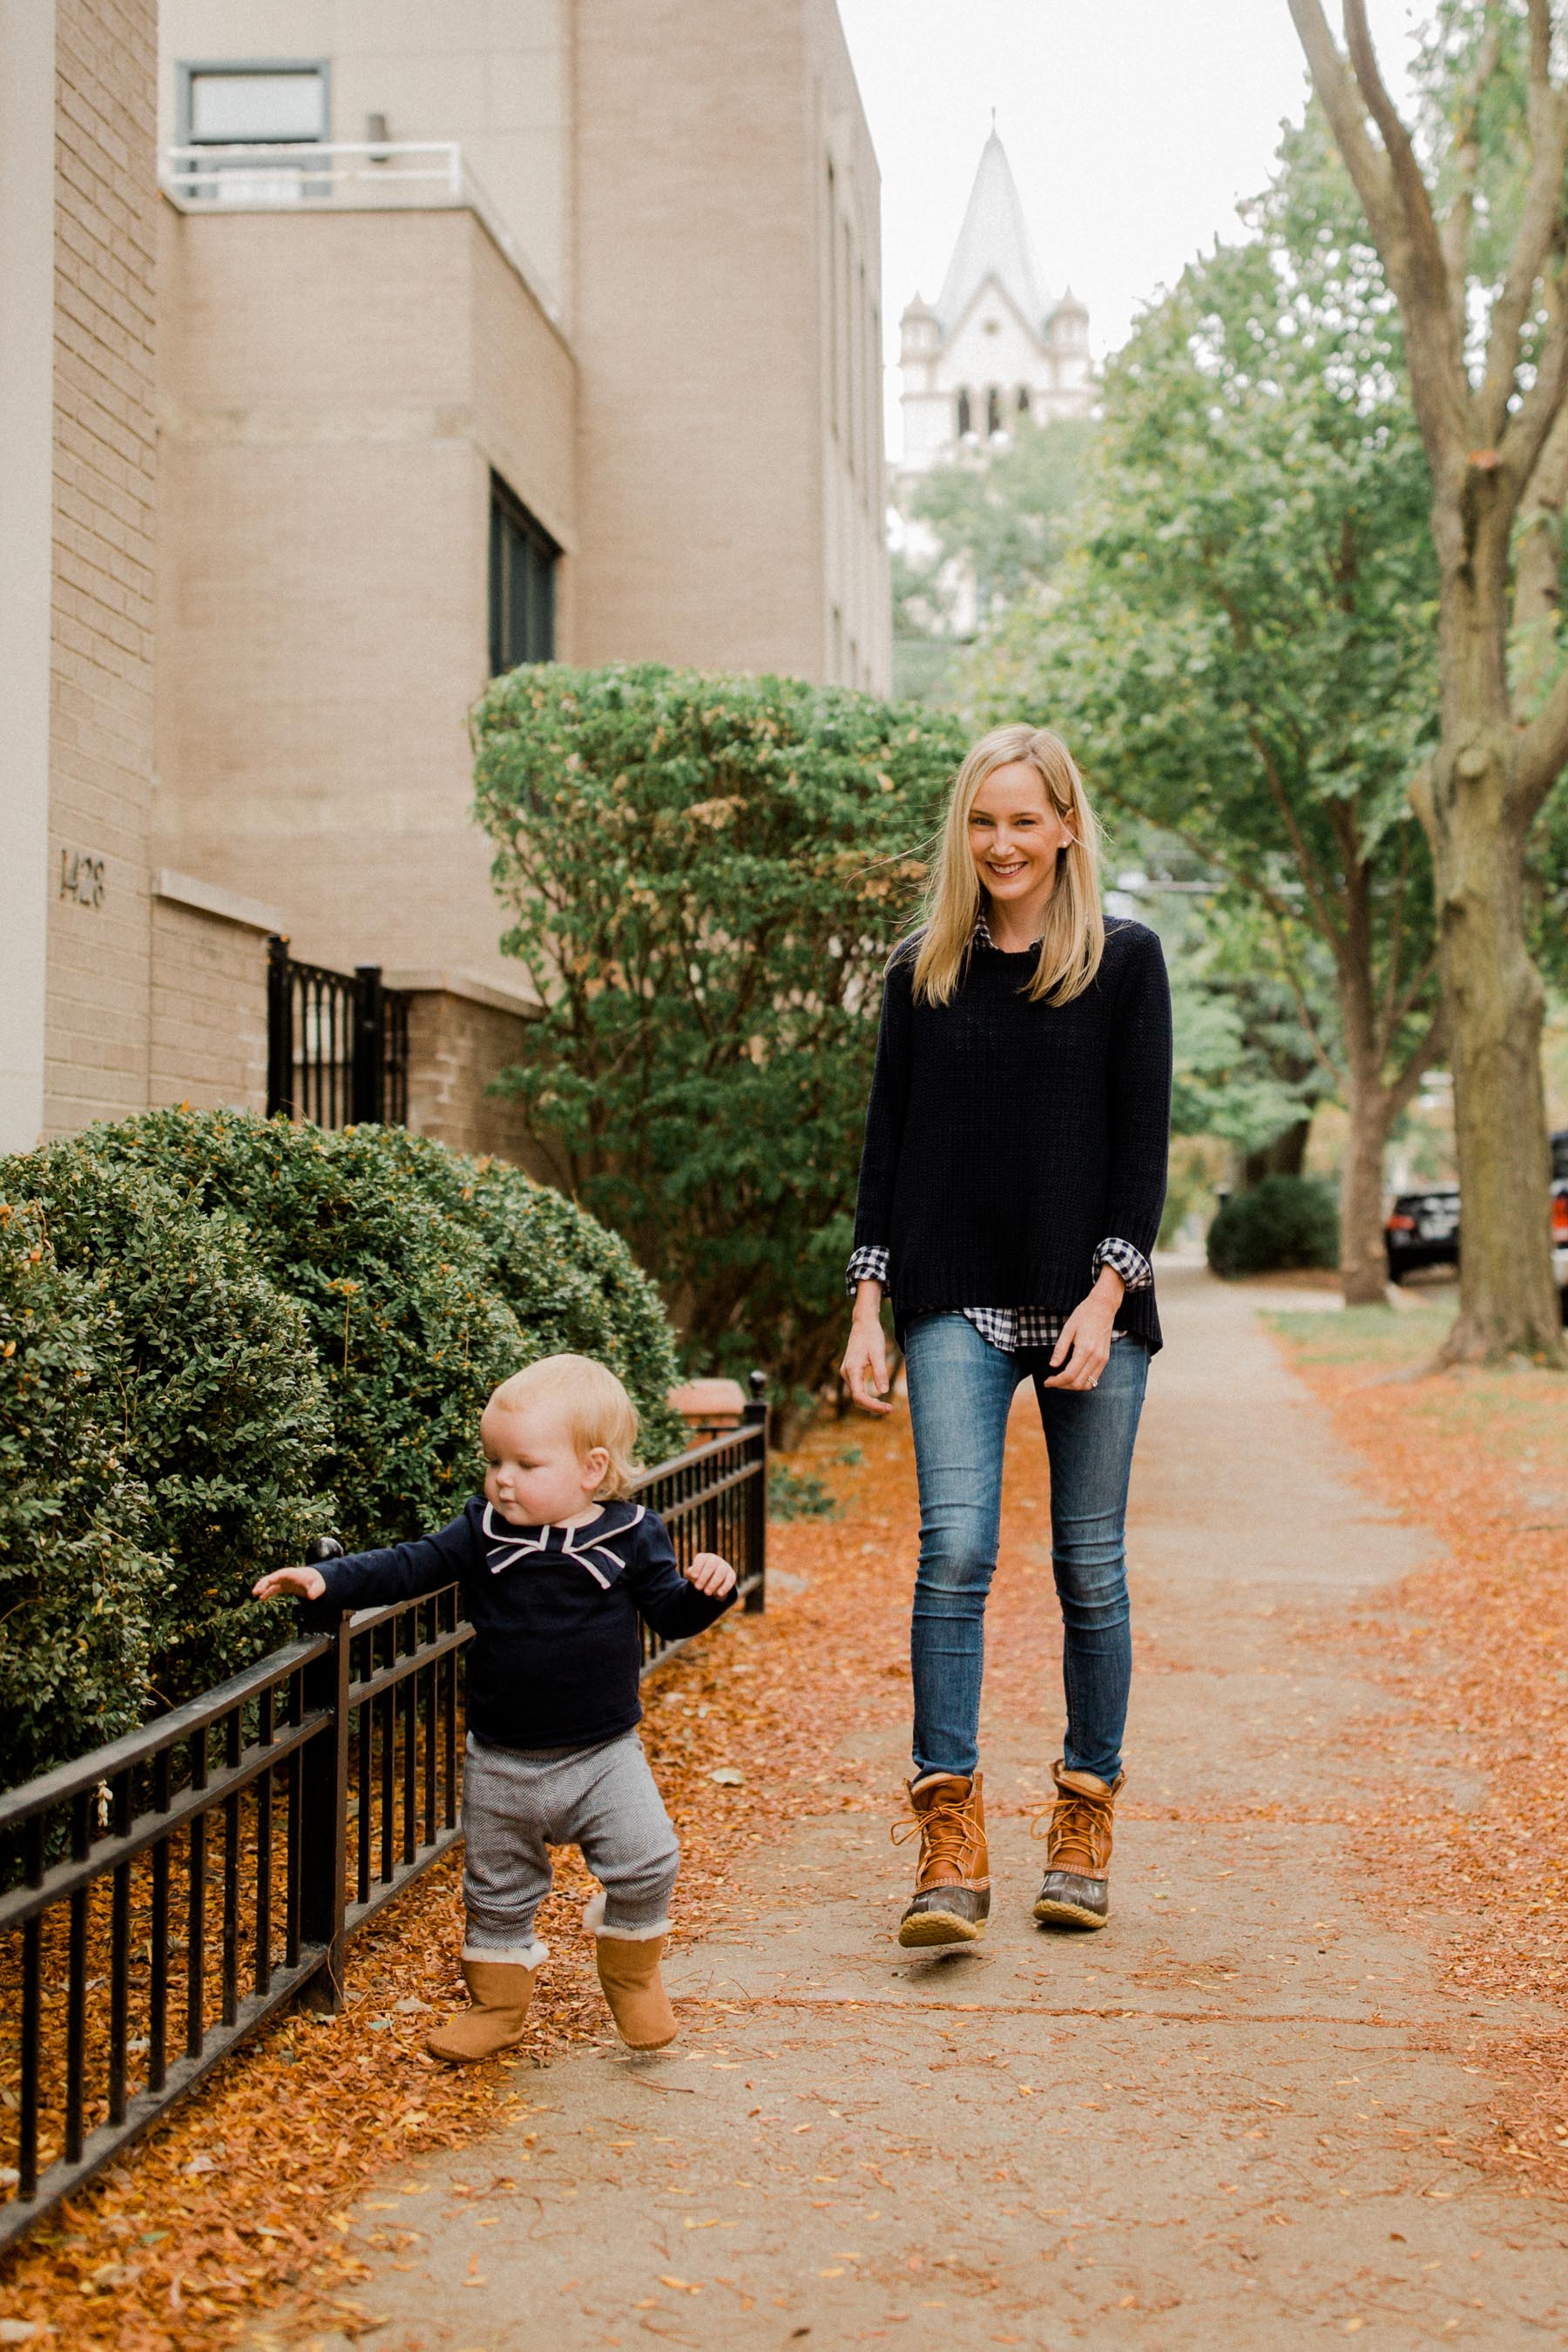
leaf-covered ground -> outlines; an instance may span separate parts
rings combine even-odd
[[[1450,1308],[1432,1304],[1396,1316],[1374,1309],[1275,1318],[1295,1366],[1331,1411],[1338,1435],[1360,1457],[1369,1486],[1405,1517],[1435,1530],[1452,1556],[1419,1570],[1361,1631],[1382,1677],[1424,1726],[1446,1738],[1451,1759],[1478,1795],[1473,1807],[1438,1811],[1401,1788],[1395,1745],[1379,1822],[1363,1834],[1363,1858],[1392,1905],[1441,1944],[1448,1982],[1485,2002],[1536,2002],[1563,2013],[1568,1987],[1568,1377],[1531,1368],[1435,1373],[1428,1369]],[[1491,2157],[1559,2193],[1568,2188],[1568,2026],[1519,2034],[1495,2113]]]
[[[287,2013],[217,2070],[204,2087],[80,2196],[53,2214],[0,2269],[0,2318],[48,2326],[51,2352],[86,2346],[153,2352],[231,2343],[261,2309],[285,2298],[320,2325],[354,2325],[346,2302],[362,2270],[341,2244],[344,2209],[375,2174],[430,2147],[462,2146],[528,2095],[536,2061],[610,2031],[579,1916],[591,1885],[575,1853],[559,1857],[557,1885],[539,1923],[552,1953],[523,2063],[454,2072],[426,2058],[422,2042],[432,2022],[460,1997],[460,1868],[455,1860],[436,1866],[350,1944],[346,2012],[336,2020]],[[644,1738],[683,1843],[679,1929],[694,1935],[721,1903],[725,1875],[790,1817],[839,1804],[846,1773],[826,1759],[852,1725],[907,1708],[906,1576],[888,1573],[889,1528],[908,1525],[912,1467],[902,1422],[867,1432],[837,1424],[815,1433],[798,1465],[843,1494],[843,1516],[775,1526],[771,1536],[772,1601],[764,1616],[732,1615],[650,1681]],[[713,1781],[718,1771],[742,1775],[740,1787]]]

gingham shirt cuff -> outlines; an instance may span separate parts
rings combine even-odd
[[[1095,1278],[1107,1265],[1121,1276],[1126,1290],[1130,1292],[1150,1286],[1152,1282],[1152,1269],[1148,1260],[1131,1244],[1113,1236],[1101,1241],[1093,1256],[1092,1269]]]
[[[864,1280],[876,1280],[887,1288],[889,1252],[886,1245],[862,1245],[854,1251],[847,1267],[846,1285],[847,1294],[853,1299],[859,1283]]]

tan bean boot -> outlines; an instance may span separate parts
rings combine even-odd
[[[895,1843],[918,1832],[920,1843],[915,1894],[900,1922],[898,1939],[901,1947],[921,1948],[972,1943],[983,1937],[990,1906],[987,1846],[983,1804],[983,1774],[927,1773],[910,1782],[909,1792],[914,1821],[893,1826]]]
[[[470,2063],[489,2058],[518,2042],[523,2035],[539,1966],[548,1955],[546,1947],[537,1942],[528,1948],[528,1955],[487,1954],[481,1949],[466,1947],[460,1963],[472,2006],[453,2015],[429,2035],[425,2045],[431,2055],[452,2063]]]
[[[1051,1768],[1058,1794],[1047,1820],[1047,1871],[1032,1916],[1042,1924],[1097,1929],[1107,1924],[1109,1906],[1108,1874],[1112,1847],[1114,1803],[1126,1778],[1123,1771],[1111,1785],[1087,1772],[1067,1770],[1059,1759]]]
[[[630,2050],[655,2051],[675,2040],[679,2026],[662,1980],[660,1965],[668,1938],[668,1920],[644,1934],[609,1933],[603,1927],[604,1898],[601,1894],[588,1905],[584,1920],[595,1936],[597,1973],[619,2034]]]

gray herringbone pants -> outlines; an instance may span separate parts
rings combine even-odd
[[[636,1729],[593,1748],[526,1751],[487,1746],[467,1738],[462,1807],[468,1949],[497,1951],[531,1944],[535,1912],[553,1882],[548,1846],[576,1844],[605,1890],[604,1930],[647,1938],[666,1921],[679,1864],[679,1843]]]

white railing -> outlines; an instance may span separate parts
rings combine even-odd
[[[192,205],[225,204],[250,209],[302,203],[447,205],[466,201],[466,176],[460,146],[455,142],[400,142],[374,143],[267,142],[174,147],[165,151],[164,184],[172,195]]]
[[[162,184],[167,195],[183,209],[268,211],[296,208],[353,209],[467,206],[476,214],[551,319],[558,320],[558,306],[539,272],[522,252],[464,159],[458,142],[433,141],[363,142],[243,142],[169,147],[164,151]]]

